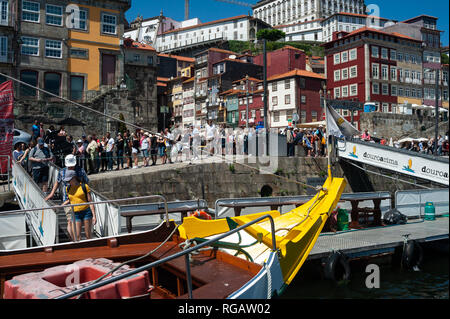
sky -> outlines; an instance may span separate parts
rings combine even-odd
[[[431,0],[427,1],[419,0],[410,0],[406,1],[394,0],[366,0],[366,6],[373,4],[379,7],[379,15],[384,18],[401,21],[423,14],[430,15],[439,18],[438,23],[438,29],[444,31],[441,35],[441,41],[445,47],[449,45],[449,0]],[[201,22],[206,22],[244,14],[251,14],[252,11],[250,7],[213,0],[190,0],[190,18],[198,17]],[[155,0],[132,0],[132,7],[126,12],[126,17],[129,22],[135,19],[138,15],[142,15],[144,19],[156,16],[163,10],[164,15],[172,18],[177,21],[184,21],[184,0],[157,1]],[[254,4],[257,3],[257,0],[239,0],[235,2]]]

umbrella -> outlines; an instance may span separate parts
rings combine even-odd
[[[414,140],[413,138],[405,138],[400,140],[399,139],[398,143],[411,142],[415,141]]]
[[[85,126],[86,124],[76,119],[69,117],[59,122],[58,125],[78,126]]]

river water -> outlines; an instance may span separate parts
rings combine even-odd
[[[380,266],[380,288],[376,288],[370,289],[366,287],[366,279],[369,274],[364,272],[365,268],[358,269],[352,272],[350,283],[338,285],[326,280],[311,276],[302,276],[301,271],[283,295],[281,299],[449,299],[449,259],[448,254],[433,252],[425,252],[424,259],[419,271],[408,271],[394,265],[384,265]]]

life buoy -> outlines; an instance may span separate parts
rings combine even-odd
[[[212,219],[211,215],[210,215],[204,211],[200,210],[198,210],[191,214],[190,215],[190,216],[205,220],[212,220]]]
[[[420,244],[417,242],[413,240],[414,241],[408,241],[404,246],[404,248],[402,256],[402,265],[408,269],[415,269],[415,268],[420,266],[423,260],[423,250]]]
[[[325,278],[330,280],[336,282],[346,281],[350,279],[351,272],[347,256],[343,252],[338,251],[330,255],[327,259],[324,266],[324,272]]]

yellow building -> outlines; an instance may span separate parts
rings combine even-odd
[[[121,41],[124,30],[124,14],[130,7],[130,0],[97,0],[89,5],[79,4],[74,2],[68,4],[67,9],[71,14],[68,18],[68,39],[67,44],[69,48],[68,61],[68,72],[70,75],[69,85],[72,99],[81,99],[85,91],[99,91],[105,88],[116,86],[123,80],[124,69],[123,60],[121,52]]]

